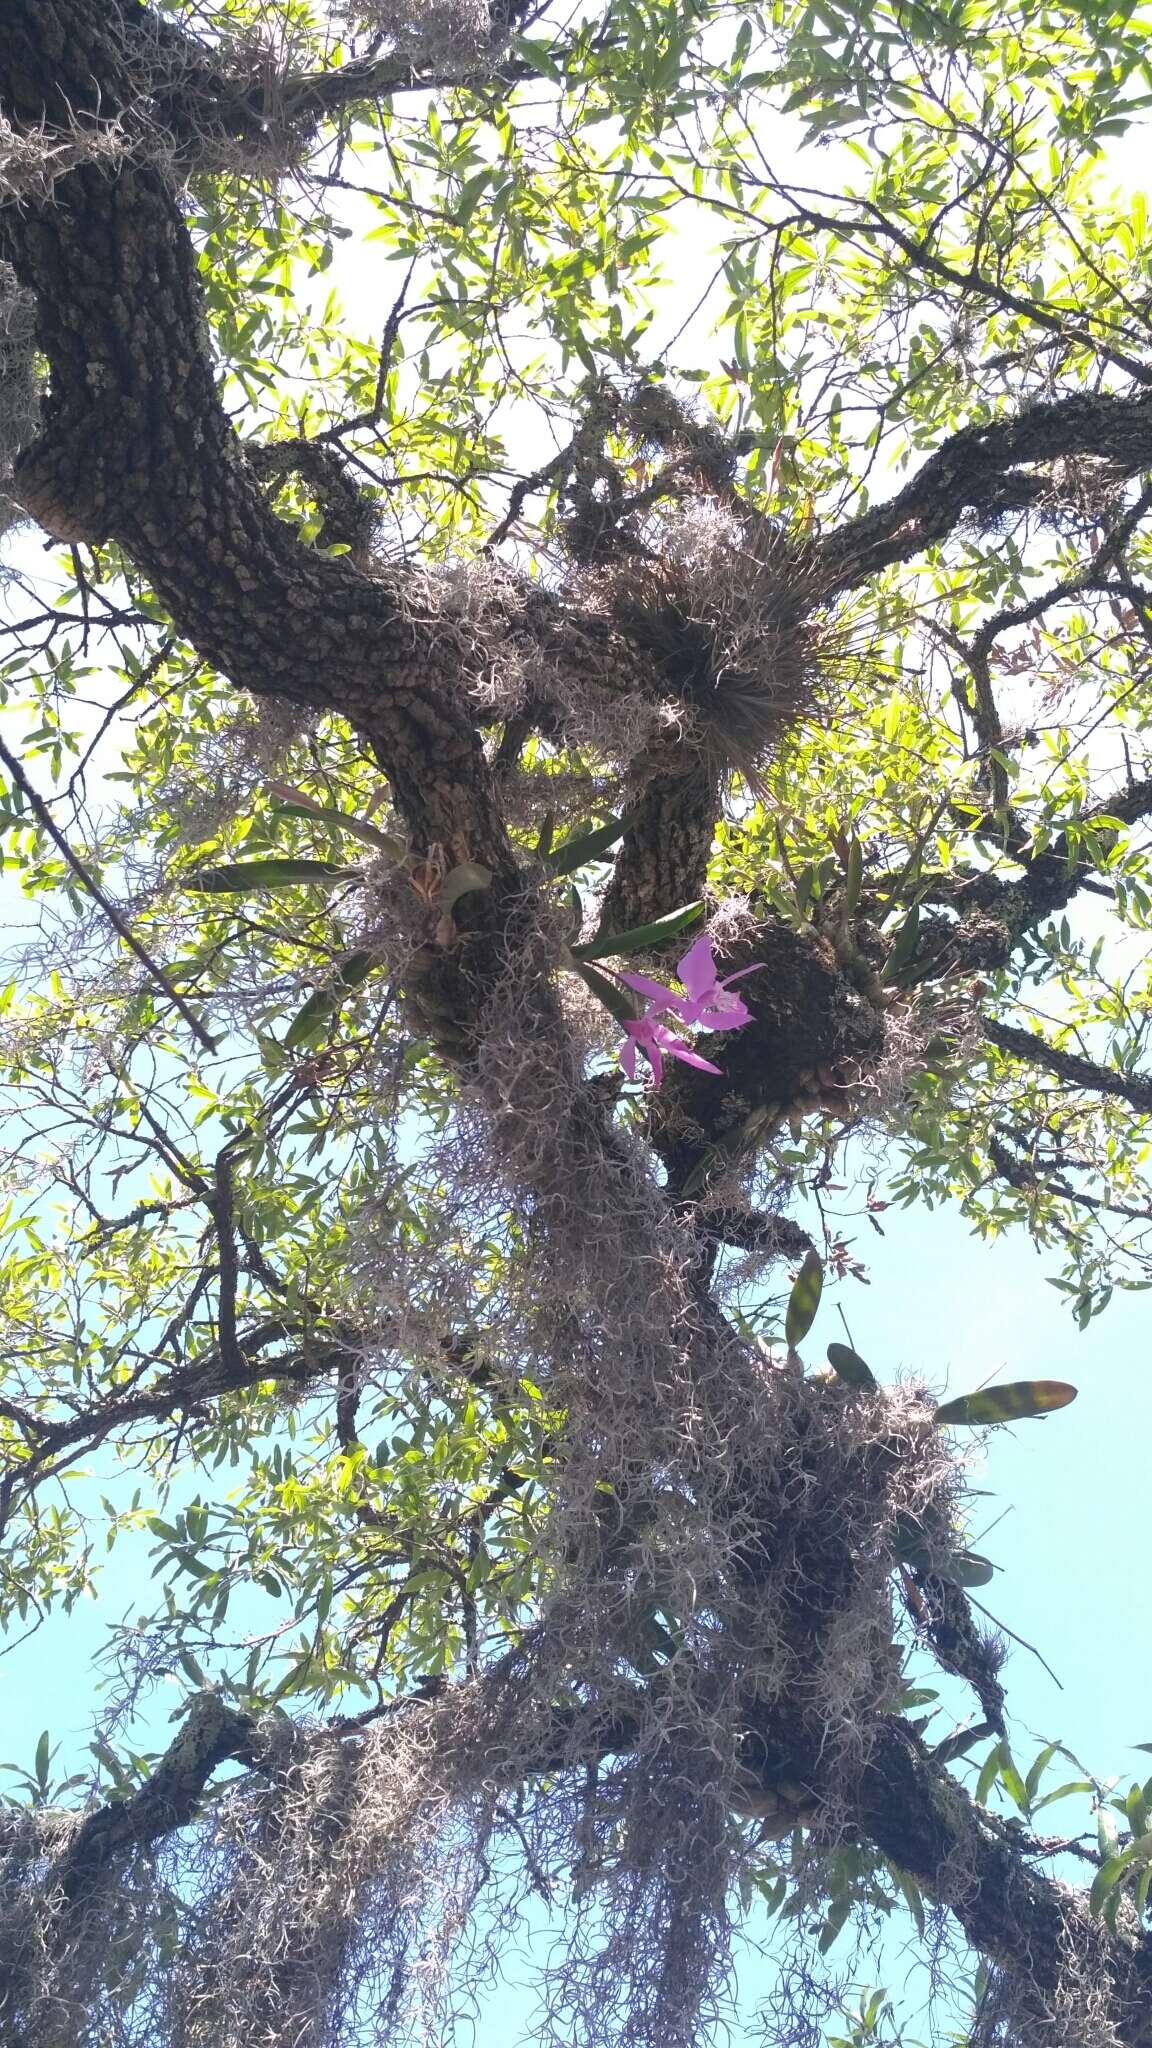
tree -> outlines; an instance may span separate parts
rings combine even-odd
[[[840,1345],[802,1362],[822,1282],[852,1266],[828,1194],[853,1173],[864,1207],[957,1195],[977,1230],[1029,1229],[1082,1324],[1151,1275],[1145,931],[1152,913],[1147,685],[1152,627],[1152,273],[1140,204],[1108,198],[1098,153],[1143,104],[1147,22],[1079,0],[1006,18],[986,2],[769,9],[651,0],[556,17],[515,0],[316,0],[9,0],[0,57],[0,507],[63,546],[64,589],[9,573],[5,847],[44,909],[40,938],[3,998],[8,1171],[1,1400],[4,1623],[26,1626],[91,1583],[95,1542],[152,1532],[161,1597],[146,1628],[126,1634],[94,1784],[53,1786],[49,1745],[0,1821],[6,1936],[0,1998],[9,2040],[280,2047],[386,2039],[473,1982],[534,1889],[562,1900],[571,1934],[548,1995],[560,2039],[699,2041],[723,1992],[732,1929],[752,1902],[792,1922],[801,1959],[903,1904],[983,1957],[972,2040],[1145,2043],[1152,2035],[1149,1787],[1108,1803],[1090,1890],[1067,1880],[1076,1840],[1032,1832],[1048,1751],[1023,1777],[1009,1747],[998,1642],[977,1619],[955,1427],[1046,1411],[1071,1390],[1035,1382],[942,1409]],[[398,283],[369,333],[345,326],[322,280],[343,245],[372,241]],[[681,221],[719,249],[700,315],[664,332],[658,278]],[[136,1755],[129,1716],[161,1674],[180,1671],[188,1708],[162,1754]],[[914,1644],[968,1691],[980,1719],[950,1736],[907,1675]],[[780,2035],[822,2024],[817,1973],[805,1964]],[[826,151],[798,158],[777,141],[786,120]]]

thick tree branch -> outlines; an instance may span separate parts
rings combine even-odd
[[[15,492],[32,515],[61,539],[116,540],[153,584],[177,625],[207,660],[240,687],[343,714],[364,733],[378,755],[418,846],[442,845],[453,863],[473,858],[507,873],[512,858],[449,646],[438,646],[433,621],[405,611],[396,589],[362,575],[346,558],[325,558],[300,545],[264,502],[217,397],[195,259],[183,219],[159,169],[126,163],[114,177],[85,165],[58,181],[49,199],[0,213],[0,250],[36,297],[38,342],[52,370],[41,433],[20,462]],[[52,37],[34,0],[15,0],[0,53],[0,106],[26,123],[70,124],[75,107],[96,104],[108,119],[132,99],[133,81],[85,0],[55,0]]]
[[[95,1883],[116,1859],[162,1840],[194,1818],[211,1777],[224,1761],[238,1759],[251,1764],[256,1761],[255,1724],[249,1717],[226,1705],[218,1695],[204,1692],[193,1699],[178,1734],[146,1782],[129,1798],[105,1804],[89,1814],[50,1874],[49,1890],[57,1886],[73,1909],[81,1905]]]
[[[823,596],[856,587],[883,568],[907,560],[947,537],[967,514],[987,523],[1010,511],[1041,504],[1051,489],[1045,466],[1063,458],[1086,457],[1105,463],[1116,481],[1135,476],[1152,465],[1152,391],[1130,397],[1106,393],[1076,395],[959,431],[943,443],[899,494],[830,532],[814,549],[816,582]]]
[[[1028,1866],[1015,1839],[992,1824],[903,1719],[881,1716],[869,1730],[865,1756],[854,1785],[846,1786],[838,1765],[834,1784],[825,1781],[829,1765],[800,1723],[780,1710],[766,1710],[748,1726],[747,1768],[769,1797],[781,1777],[803,1782],[817,1803],[842,1814],[845,1800],[859,1837],[914,1878],[927,1898],[950,1911],[977,1950],[1010,1974],[1041,2023],[1058,2005],[1071,1951],[1085,1973],[1108,1997],[1109,2017],[1124,2048],[1145,2048],[1152,2037],[1152,1940],[1146,1933],[1114,1938],[1089,1912],[1084,1896]],[[231,1758],[260,1769],[260,1743],[256,1724],[211,1693],[194,1699],[181,1730],[144,1786],[128,1799],[107,1803],[90,1814],[57,1860],[51,1876],[75,1912],[101,1878],[112,1879],[115,1863],[170,1836],[195,1818],[213,1773]],[[631,1713],[624,1698],[612,1709],[596,1705],[555,1711],[553,1758],[546,1738],[535,1766],[541,1772],[569,1768],[574,1746],[591,1760],[626,1755],[636,1741],[647,1707]],[[359,1723],[345,1723],[316,1737],[317,1741],[359,1740]],[[426,1704],[400,1705],[403,1715],[425,1713]]]

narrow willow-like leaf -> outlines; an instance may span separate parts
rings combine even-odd
[[[1007,1383],[951,1400],[937,1407],[933,1419],[939,1425],[989,1425],[1043,1415],[1066,1406],[1077,1397],[1077,1388],[1063,1382],[1038,1380]]]
[[[792,1289],[786,1314],[785,1335],[789,1348],[794,1349],[801,1342],[813,1323],[819,1306],[823,1284],[823,1265],[817,1254],[810,1250],[805,1256]]]

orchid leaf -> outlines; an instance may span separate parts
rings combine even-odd
[[[950,1556],[937,1566],[938,1575],[961,1587],[971,1589],[989,1584],[995,1576],[995,1568],[991,1561],[979,1554],[965,1551]]]
[[[570,956],[573,968],[590,990],[607,1009],[616,1021],[622,1023],[633,1022],[640,1013],[640,1006],[635,996],[574,953]]]
[[[626,827],[626,819],[614,816],[602,825],[577,832],[568,836],[557,846],[551,849],[538,843],[537,851],[546,861],[552,873],[561,876],[574,872],[591,860],[597,859],[611,848],[622,837]]]
[[[493,879],[493,871],[482,864],[468,861],[458,864],[447,873],[438,895],[439,905],[445,910],[451,909],[464,895],[490,887]]]
[[[287,1049],[297,1050],[315,1041],[338,1014],[347,993],[362,983],[379,962],[378,954],[369,949],[361,949],[349,955],[340,968],[336,982],[332,986],[315,991],[296,1014],[285,1035],[284,1044]]]
[[[614,934],[600,934],[574,951],[578,958],[585,960],[632,953],[654,947],[677,935],[698,921],[704,912],[704,903],[699,899],[649,924]]]
[[[197,893],[244,894],[256,890],[285,888],[304,885],[331,886],[338,882],[357,879],[359,869],[321,860],[289,858],[268,858],[241,863],[230,863],[202,870],[184,879],[184,887]]]
[[[823,1264],[814,1250],[806,1253],[791,1291],[785,1321],[785,1339],[791,1351],[803,1340],[814,1320],[820,1303],[823,1285]]]
[[[1117,1853],[1107,1858],[1101,1865],[1093,1882],[1089,1896],[1089,1908],[1094,1917],[1099,1915],[1109,1893],[1113,1891],[1128,1869],[1135,1864],[1147,1865],[1152,1859],[1152,1833],[1139,1838]]]
[[[1078,1389],[1064,1382],[1039,1380],[1006,1383],[951,1400],[937,1407],[933,1419],[940,1426],[969,1425],[992,1425],[1042,1415],[1064,1407],[1076,1398]]]
[[[404,858],[408,850],[406,841],[400,835],[386,832],[365,820],[336,808],[313,803],[296,797],[276,805],[276,815],[309,818],[313,818],[360,840],[398,862]]]
[[[907,916],[898,929],[890,952],[884,966],[881,978],[885,983],[895,981],[915,953],[919,932],[920,914],[918,905],[913,905]]]
[[[833,1342],[827,1346],[827,1360],[838,1376],[856,1388],[873,1390],[878,1386],[875,1377],[865,1361],[850,1346]]]
[[[853,918],[859,903],[863,878],[863,851],[859,838],[853,837],[849,845],[845,870],[845,911],[849,919]]]

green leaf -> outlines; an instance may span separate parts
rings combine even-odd
[[[937,1407],[933,1419],[940,1426],[995,1424],[1042,1415],[1066,1406],[1077,1397],[1077,1389],[1064,1382],[1039,1380],[1006,1383],[951,1400]]]
[[[372,949],[358,949],[346,957],[339,971],[339,984],[346,989],[353,989],[361,985],[368,976],[380,963],[380,955]]]
[[[895,1864],[888,1860],[887,1867],[909,1910],[921,1935],[925,1932],[925,1918],[922,1895],[914,1877]]]
[[[700,900],[683,907],[650,924],[615,934],[598,934],[592,941],[572,950],[576,957],[583,960],[626,954],[654,947],[675,936],[699,920],[704,910],[704,902]]]
[[[438,901],[443,910],[448,910],[466,894],[489,888],[493,880],[493,871],[482,864],[469,861],[459,864],[449,871],[439,892]]]
[[[851,1895],[847,1891],[832,1903],[827,1914],[818,1942],[819,1954],[826,1954],[832,1946],[843,1928],[851,1909]]]
[[[339,1013],[346,994],[361,984],[379,962],[379,956],[371,949],[360,949],[348,956],[341,966],[335,983],[329,987],[315,991],[296,1014],[284,1036],[285,1049],[297,1050],[315,1041]]]
[[[855,1388],[875,1390],[878,1384],[868,1365],[851,1347],[834,1341],[827,1346],[828,1362],[839,1376]]]
[[[350,835],[399,862],[403,860],[408,850],[406,841],[398,835],[387,833],[369,822],[335,808],[301,801],[288,801],[276,806],[276,815],[314,818]]]
[[[639,1015],[640,1007],[633,992],[625,989],[579,957],[572,955],[572,966],[590,990],[610,1012],[617,1022],[624,1023],[632,1021]]]
[[[1137,1844],[1132,1844],[1125,1850],[1108,1858],[1101,1866],[1093,1882],[1089,1896],[1089,1908],[1092,1916],[1099,1916],[1108,1895],[1114,1888],[1136,1857]]]
[[[1033,1812],[1037,1813],[1045,1807],[1075,1794],[1092,1793],[1095,1789],[1092,1780],[1083,1779],[1068,1782],[1033,1801]]]
[[[325,989],[314,992],[294,1017],[285,1035],[284,1044],[287,1049],[299,1050],[317,1039],[339,1012],[342,999],[337,990]]]
[[[1042,1778],[1053,1756],[1058,1753],[1060,1745],[1050,1742],[1039,1753],[1029,1768],[1026,1778],[1026,1789],[1030,1803],[1035,1798]]]
[[[1141,1786],[1133,1784],[1125,1800],[1125,1808],[1129,1827],[1134,1839],[1138,1839],[1149,1831],[1149,1815],[1147,1806]]]
[[[938,1575],[962,1587],[973,1588],[986,1585],[991,1582],[995,1574],[995,1568],[989,1560],[977,1553],[961,1552],[947,1557],[936,1564],[934,1568]]]
[[[990,1751],[981,1768],[976,1787],[975,1797],[978,1804],[985,1805],[992,1788],[999,1776],[1003,1759],[1003,1745],[998,1741]]]
[[[863,854],[860,841],[854,836],[849,845],[845,877],[845,911],[850,920],[858,907],[863,877]]]
[[[1118,1852],[1119,1834],[1118,1825],[1113,1812],[1107,1806],[1099,1805],[1097,1812],[1097,1831],[1099,1855],[1102,1861],[1106,1861]]]
[[[790,1295],[785,1320],[785,1336],[789,1349],[794,1350],[803,1339],[814,1321],[820,1302],[823,1284],[823,1265],[815,1251],[811,1250],[806,1253]]]
[[[919,933],[920,913],[918,904],[913,906],[896,933],[892,948],[885,963],[881,978],[885,982],[893,981],[910,960],[916,948]]]
[[[245,863],[233,863],[203,870],[183,880],[185,888],[200,893],[241,894],[260,889],[276,889],[309,884],[331,886],[340,881],[356,879],[360,870],[321,860],[282,858],[268,858]]]
[[[538,845],[537,851],[546,861],[551,872],[558,876],[574,872],[589,861],[597,859],[620,839],[626,829],[626,819],[614,816],[603,825],[570,835],[550,851],[547,846]]]
[[[48,1790],[51,1753],[50,1732],[45,1728],[38,1740],[35,1755],[34,1770],[37,1783],[42,1793]]]
[[[1000,1781],[1008,1795],[1023,1814],[1027,1815],[1029,1811],[1029,1799],[1024,1780],[1016,1767],[1006,1746],[1002,1745],[1002,1756],[999,1774]]]

